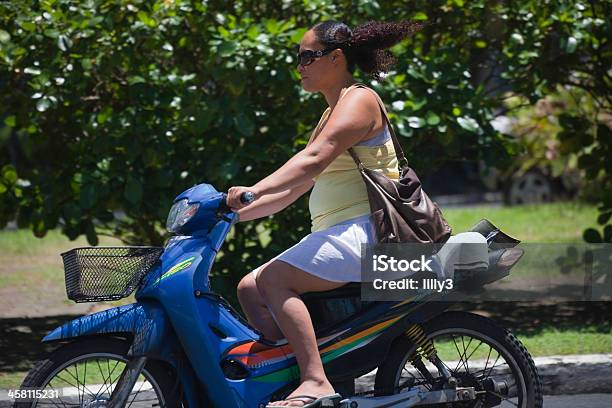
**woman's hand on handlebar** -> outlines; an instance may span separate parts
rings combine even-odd
[[[234,211],[238,210],[247,206],[259,198],[259,194],[254,187],[235,186],[229,188],[227,193],[226,204]],[[246,192],[254,193],[254,199],[249,202],[244,203],[241,199]]]

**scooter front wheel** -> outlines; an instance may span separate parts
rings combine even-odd
[[[36,362],[21,385],[21,390],[38,390],[26,401],[16,400],[15,408],[50,406],[66,407],[73,406],[92,408],[106,407],[115,386],[128,360],[127,354],[130,344],[126,341],[114,338],[97,337],[79,339],[63,346],[54,351],[47,357]],[[145,366],[128,398],[126,407],[181,407],[177,381],[171,370],[160,363],[150,361]]]
[[[455,379],[458,387],[473,387],[477,393],[476,400],[457,402],[445,406],[473,408],[500,407],[541,408],[543,403],[541,384],[534,362],[526,349],[514,335],[485,317],[466,312],[446,312],[423,325],[423,333],[428,340],[432,341],[438,356],[446,368]],[[440,374],[438,369],[426,359],[420,356],[414,343],[407,337],[401,337],[395,341],[386,360],[378,369],[376,377],[375,387],[379,395],[394,394],[417,387],[425,391],[440,390],[446,386],[444,377]]]

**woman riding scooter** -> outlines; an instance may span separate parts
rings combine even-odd
[[[287,339],[295,354],[300,370],[301,384],[285,400],[274,402],[268,406],[316,407],[324,400],[337,395],[324,372],[311,319],[300,295],[307,292],[326,291],[360,280],[361,244],[375,243],[375,233],[370,221],[370,208],[365,184],[347,149],[352,147],[366,167],[378,170],[391,179],[399,179],[397,159],[389,130],[379,108],[378,95],[371,89],[357,83],[353,76],[356,67],[376,78],[394,63],[394,59],[386,50],[422,27],[419,23],[407,21],[395,22],[369,22],[352,30],[342,22],[326,21],[309,28],[300,42],[297,61],[303,89],[323,94],[329,106],[323,114],[306,147],[295,155],[276,171],[252,186],[235,186],[228,190],[227,204],[240,215],[240,221],[249,221],[281,211],[311,189],[309,207],[312,223],[311,232],[299,242],[245,276],[238,285],[238,298],[250,324],[262,332],[265,338],[272,340]],[[241,204],[240,195],[247,191],[254,193],[255,199],[251,204]]]

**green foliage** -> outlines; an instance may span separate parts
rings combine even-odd
[[[595,140],[593,136],[598,122],[604,118],[598,116],[598,111],[590,94],[581,88],[558,85],[556,92],[548,94],[534,105],[526,104],[523,97],[511,98],[506,101],[508,106],[519,105],[527,107],[515,109],[508,115],[511,119],[511,132],[517,139],[524,152],[513,158],[513,166],[507,169],[508,173],[517,171],[525,172],[534,167],[544,168],[554,177],[560,177],[568,191],[578,192],[581,200],[597,200],[599,192],[606,183],[603,172],[599,172],[596,176],[587,173],[584,169],[579,167],[579,157],[592,149]],[[568,124],[568,118],[580,118],[581,128],[573,130]],[[592,118],[593,122],[584,118]]]
[[[325,107],[321,97],[301,90],[293,54],[305,30],[320,20],[336,18],[353,26],[367,21],[411,18],[436,23],[392,48],[399,64],[381,83],[371,82],[390,107],[391,116],[416,171],[425,173],[443,160],[486,160],[489,164],[508,159],[515,149],[510,138],[495,131],[489,123],[498,113],[505,90],[522,95],[532,104],[560,83],[571,81],[595,93],[603,104],[600,89],[610,81],[604,63],[610,52],[604,33],[610,31],[608,4],[567,1],[544,2],[533,0],[505,2],[444,0],[403,2],[290,0],[279,3],[239,0],[231,3],[216,1],[33,0],[0,2],[0,224],[17,216],[18,223],[40,236],[59,225],[71,240],[83,234],[95,245],[99,233],[114,235],[129,243],[162,244],[165,216],[175,195],[195,183],[208,182],[223,192],[232,185],[252,185],[275,170],[302,147]],[[306,201],[302,200],[273,217],[237,225],[214,272],[229,277],[229,284],[301,238],[310,230]],[[257,234],[263,228],[270,230],[271,243],[264,247]]]

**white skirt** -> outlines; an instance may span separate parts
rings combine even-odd
[[[273,258],[266,263],[279,259],[317,277],[334,282],[361,282],[361,244],[372,244],[376,241],[374,228],[370,221],[370,213],[341,222],[323,230],[310,233],[303,238],[296,244]],[[252,271],[256,275],[263,265]]]

